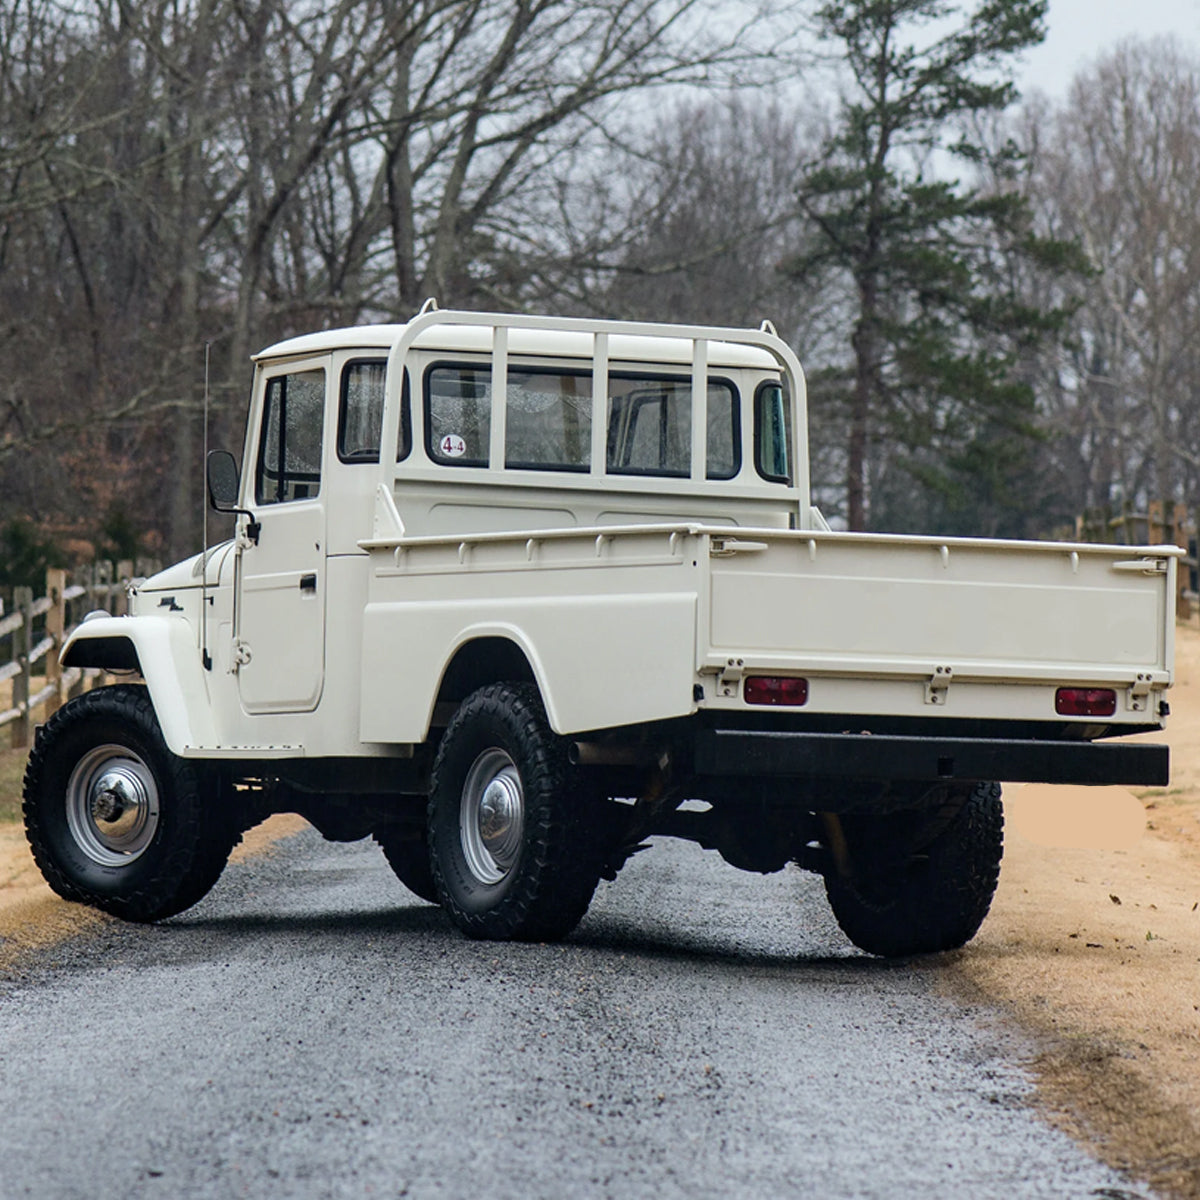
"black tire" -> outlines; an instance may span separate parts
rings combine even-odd
[[[211,777],[167,749],[147,690],[143,686],[121,685],[94,690],[66,704],[39,732],[24,775],[24,822],[35,860],[52,889],[65,899],[87,904],[130,921],[149,922],[175,915],[199,901],[218,880],[239,833],[216,786],[202,788]]]
[[[941,952],[961,947],[974,936],[988,912],[998,879],[1003,849],[1003,816],[998,783],[981,783],[966,794],[948,795],[942,804],[929,809],[871,817],[847,817],[842,820],[851,873],[847,876],[832,873],[826,877],[826,893],[839,926],[854,944],[871,954],[892,957]]]
[[[428,821],[433,875],[441,903],[457,926],[471,937],[498,940],[555,941],[570,932],[584,916],[602,869],[582,796],[571,796],[574,782],[564,743],[549,727],[537,689],[529,684],[505,684],[483,687],[465,700],[448,725],[434,763]]]
[[[395,875],[403,885],[421,899],[433,904],[439,904],[439,899],[430,862],[430,853],[426,839],[408,830],[398,831],[388,829],[375,831],[374,835]]]

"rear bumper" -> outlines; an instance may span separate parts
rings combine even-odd
[[[700,777],[780,777],[871,780],[955,780],[1165,786],[1169,780],[1169,749],[1163,745],[1125,743],[820,733],[707,728],[697,734],[694,769]]]

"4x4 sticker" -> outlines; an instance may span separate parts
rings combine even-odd
[[[446,457],[455,458],[463,456],[466,452],[466,443],[458,434],[448,434],[441,439],[439,446],[440,453]]]

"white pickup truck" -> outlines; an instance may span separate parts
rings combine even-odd
[[[472,936],[501,939],[561,938],[581,920],[596,886],[656,834],[691,839],[743,869],[768,873],[792,864],[821,873],[841,928],[864,950],[891,956],[951,949],[972,938],[991,903],[1003,847],[998,780],[1163,785],[1168,775],[1166,747],[1105,739],[1162,727],[1173,656],[1174,549],[833,533],[809,502],[804,375],[792,351],[772,332],[426,310],[408,323],[326,331],[285,341],[258,354],[241,469],[225,451],[209,456],[209,493],[215,508],[237,513],[237,536],[134,587],[128,616],[87,618],[64,648],[63,663],[129,672],[143,680],[95,690],[67,704],[39,732],[24,781],[26,829],[40,867],[59,894],[141,922],[177,914],[212,887],[240,833],[274,811],[300,812],[330,839],[376,838],[400,879]]]

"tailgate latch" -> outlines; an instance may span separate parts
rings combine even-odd
[[[757,553],[766,551],[770,548],[767,542],[755,541],[726,537],[715,537],[710,541],[709,550],[710,557],[731,557],[739,553]]]
[[[1111,564],[1110,569],[1117,572],[1125,572],[1138,573],[1148,576],[1165,575],[1168,570],[1168,559],[1144,557],[1140,559],[1120,561]]]
[[[953,669],[949,666],[938,666],[931,677],[926,681],[925,696],[925,702],[929,704],[940,705],[945,703],[947,692],[953,677]]]

